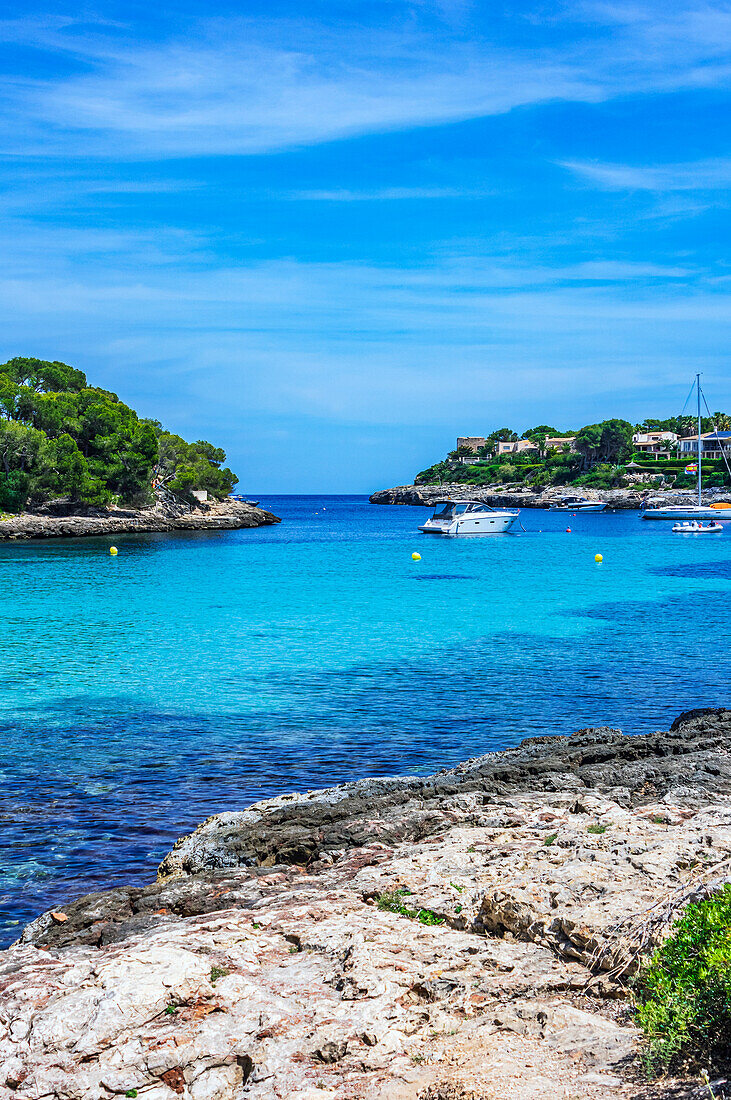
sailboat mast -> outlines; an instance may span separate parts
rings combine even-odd
[[[697,427],[698,449],[697,477],[698,479],[698,506],[701,507],[702,489],[702,452],[701,429],[701,396],[700,373],[696,373],[697,402]]]

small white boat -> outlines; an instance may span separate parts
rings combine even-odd
[[[604,511],[608,506],[608,502],[576,496],[564,496],[557,503],[550,505],[549,510],[554,511],[587,512],[595,513]]]
[[[690,534],[709,533],[715,533],[723,531],[723,525],[717,521],[706,524],[704,524],[698,520],[691,520],[693,521],[680,522],[673,525],[672,531],[678,533]]]
[[[451,536],[469,536],[499,534],[508,531],[518,517],[520,511],[516,509],[496,510],[482,502],[467,500],[447,500],[436,502],[433,516],[418,528],[424,533]]]

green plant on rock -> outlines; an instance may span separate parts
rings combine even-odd
[[[709,899],[688,906],[682,918],[675,923],[672,933],[641,971],[637,981],[637,1021],[647,1037],[644,1061],[649,1073],[664,1071],[675,1061],[682,1059],[720,1066],[731,1056],[731,884],[727,884]]]
[[[381,893],[376,900],[377,907],[381,910],[395,913],[416,920],[425,925],[443,925],[446,919],[427,909],[416,909],[406,906],[403,901],[404,897],[408,896],[411,892],[403,888],[388,892]]]
[[[588,826],[587,831],[592,834],[600,835],[607,831],[608,826],[596,823]]]

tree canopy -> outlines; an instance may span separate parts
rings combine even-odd
[[[584,460],[586,466],[601,462],[616,464],[621,463],[632,454],[632,438],[634,430],[633,425],[623,419],[611,419],[599,423],[585,426],[577,434],[574,441],[574,447]]]
[[[0,509],[19,511],[28,504],[65,496],[76,502],[103,505],[114,501],[141,506],[152,502],[156,488],[163,488],[190,502],[193,490],[203,489],[219,500],[231,492],[238,479],[225,465],[226,453],[203,439],[191,444],[164,430],[159,422],[142,418],[110,391],[88,385],[85,373],[63,363],[17,357],[0,366]]]
[[[554,427],[546,425],[540,425],[533,428],[526,429],[523,434],[523,438],[534,440],[541,439],[545,440],[546,437],[558,437],[562,435],[560,431]]]
[[[509,427],[505,427],[492,432],[487,438],[487,441],[492,443],[501,442],[514,442],[518,440],[518,434]]]

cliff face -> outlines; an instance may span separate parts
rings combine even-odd
[[[622,489],[596,490],[589,488],[567,486],[554,486],[540,491],[523,488],[510,489],[505,486],[481,487],[459,483],[440,485],[406,485],[378,491],[371,495],[370,502],[377,504],[395,504],[431,506],[438,501],[448,499],[466,499],[482,501],[492,506],[505,507],[548,508],[563,496],[574,495],[608,502],[610,508],[621,510],[639,509],[646,497],[661,498],[667,505],[696,503],[696,498],[692,493],[684,491],[660,491],[643,486],[632,489]],[[710,504],[718,500],[731,499],[728,490],[717,489],[704,492],[703,501]]]
[[[49,508],[0,520],[0,541],[68,537],[105,536],[128,533],[165,532],[180,530],[226,530],[250,528],[279,523],[280,519],[270,512],[235,501],[224,500],[196,508],[159,502],[155,507],[141,510],[126,508],[90,509],[77,510],[66,507]]]
[[[484,1100],[670,1096],[664,1086],[637,1085],[634,1064],[637,1037],[621,1001],[643,940],[661,935],[674,910],[731,876],[731,711],[689,712],[664,733],[630,738],[610,729],[582,731],[569,738],[532,738],[513,750],[481,757],[433,776],[370,780],[262,802],[242,812],[216,815],[178,843],[162,864],[157,884],[89,896],[31,923],[19,943],[0,957],[0,1097],[91,1097],[137,1094],[153,1100],[233,1100],[244,1096],[264,1100]]]

